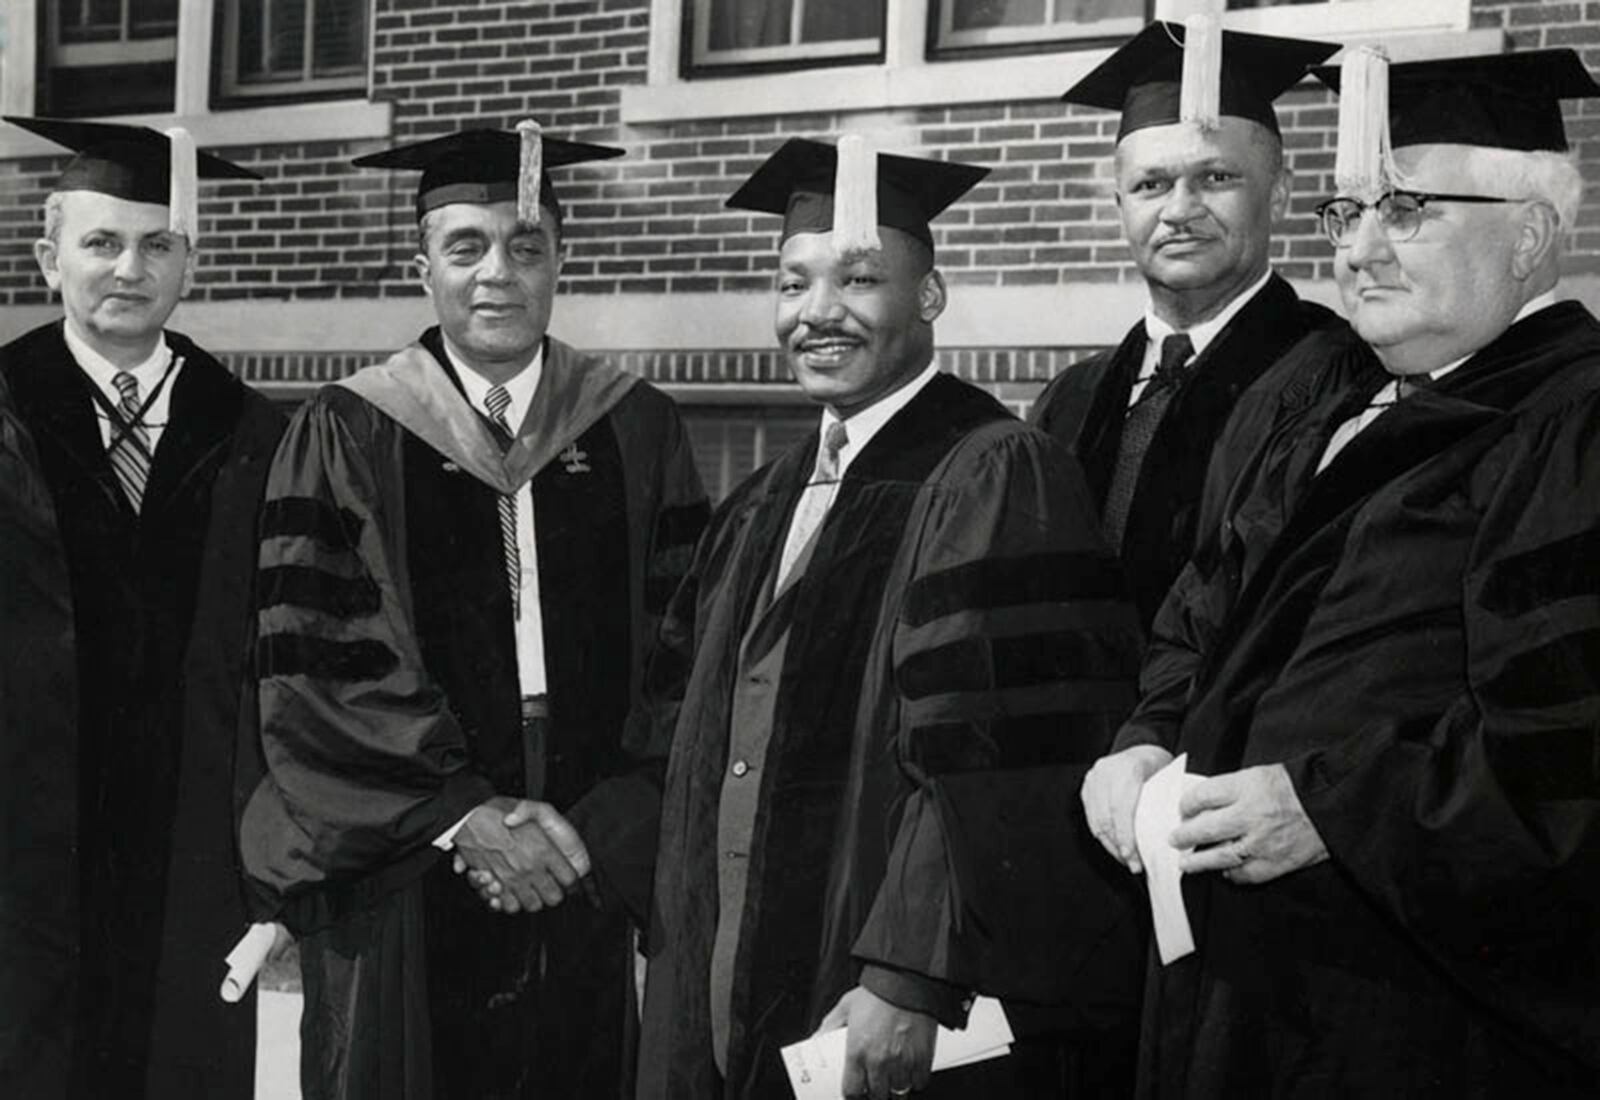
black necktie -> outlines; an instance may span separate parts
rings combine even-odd
[[[1193,343],[1186,333],[1177,333],[1164,338],[1155,371],[1136,402],[1127,410],[1116,462],[1107,492],[1102,522],[1102,530],[1113,549],[1120,552],[1133,499],[1144,457],[1170,401],[1187,372],[1187,364],[1193,353]]]
[[[517,500],[514,494],[501,494],[498,503],[505,565],[514,619],[520,619],[521,570],[517,530]],[[510,404],[510,396],[503,386],[495,385],[487,393],[485,403],[494,432],[503,449],[508,449],[515,437],[504,415]]]

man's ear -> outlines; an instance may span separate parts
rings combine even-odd
[[[186,297],[192,289],[197,265],[197,250],[185,241],[185,254],[184,269],[179,298]]]
[[[431,298],[432,292],[430,278],[431,266],[429,258],[425,253],[418,252],[413,258],[414,268],[426,295]]]
[[[1274,224],[1280,221],[1286,216],[1292,190],[1293,175],[1290,168],[1286,165],[1277,173],[1271,185],[1270,198],[1271,219]]]
[[[1560,239],[1562,230],[1556,210],[1547,202],[1532,200],[1524,203],[1517,226],[1511,262],[1513,275],[1520,280],[1525,280],[1544,269],[1550,263]]]
[[[937,268],[932,268],[924,275],[919,286],[918,295],[918,316],[925,323],[931,323],[941,315],[947,305],[947,288],[942,276]]]
[[[33,247],[34,256],[48,287],[52,290],[60,290],[61,278],[58,263],[58,244],[48,238],[40,238],[35,241]]]

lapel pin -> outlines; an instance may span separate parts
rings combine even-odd
[[[578,448],[577,443],[572,443],[559,456],[560,460],[564,463],[566,472],[573,474],[590,472],[591,468],[587,463],[588,456],[586,452]]]

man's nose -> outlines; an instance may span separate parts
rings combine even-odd
[[[1197,189],[1184,179],[1179,179],[1174,182],[1161,207],[1160,216],[1164,222],[1179,224],[1194,220],[1204,213],[1205,209]]]
[[[803,301],[800,317],[802,322],[812,327],[826,324],[842,316],[842,300],[837,288],[828,279],[817,279],[811,284]]]
[[[510,265],[508,251],[500,245],[493,245],[487,248],[475,274],[479,281],[494,282],[505,282],[510,276]]]
[[[1359,270],[1377,263],[1388,262],[1394,259],[1393,245],[1375,209],[1369,208],[1362,211],[1348,245],[1339,250],[1345,261],[1352,269]]]
[[[129,247],[121,250],[118,255],[114,267],[114,274],[118,279],[126,281],[136,281],[143,276],[145,268],[144,260],[137,247]]]

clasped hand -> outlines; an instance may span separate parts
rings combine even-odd
[[[1178,806],[1182,821],[1169,840],[1174,847],[1196,849],[1184,855],[1179,865],[1186,875],[1218,871],[1235,883],[1261,884],[1328,858],[1327,848],[1303,808],[1286,769],[1280,764],[1253,767],[1204,779],[1185,792]],[[1134,835],[1134,817],[1143,782],[1173,760],[1171,754],[1157,746],[1140,745],[1101,758],[1088,773],[1080,794],[1091,831],[1112,856],[1136,873],[1143,871]]]
[[[474,809],[453,838],[455,872],[467,874],[469,881],[490,908],[505,913],[536,912],[559,904],[584,882],[591,868],[587,850],[575,829],[548,803],[497,797]]]

